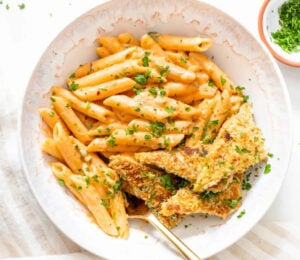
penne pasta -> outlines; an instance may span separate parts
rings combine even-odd
[[[75,78],[80,78],[89,74],[103,69],[111,66],[117,64],[124,62],[132,53],[137,51],[137,47],[131,47],[111,55],[109,54],[102,58],[86,64],[82,65],[76,69],[75,74]]]
[[[129,114],[139,117],[151,120],[161,120],[165,118],[169,117],[169,113],[166,111],[160,108],[155,106],[145,105],[142,103],[135,100],[124,95],[116,95],[108,98],[104,100],[104,104],[113,108],[124,111]]]
[[[156,33],[152,33],[151,36],[163,49],[175,51],[179,51],[198,52],[202,52],[207,50],[211,47],[212,43],[212,40],[208,38],[203,38],[199,36],[197,37],[188,37],[172,35],[162,34]]]
[[[60,153],[58,149],[57,148],[55,141],[51,138],[45,138],[43,142],[41,148],[42,151],[48,154],[61,161],[63,161],[63,158]]]
[[[97,55],[101,58],[103,58],[109,56],[111,54],[109,50],[106,48],[102,46],[101,47],[97,47],[96,50]]]
[[[231,93],[235,93],[236,86],[220,68],[210,59],[208,57],[201,53],[197,53],[191,52],[189,55],[190,59],[200,66],[203,71],[209,75],[213,82],[220,90],[224,91],[226,89],[231,95]]]
[[[78,89],[73,92],[76,96],[82,100],[86,101],[90,101],[101,100],[107,97],[127,91],[133,88],[136,84],[136,82],[129,78],[125,77],[123,78],[114,80],[107,82],[94,86],[82,88]]]
[[[84,124],[82,123],[73,110],[68,102],[64,99],[60,97],[54,96],[52,98],[52,104],[55,110],[60,116],[63,120],[64,122],[67,126],[69,130],[73,133],[75,137],[82,141],[83,143],[87,143],[91,141],[91,139],[87,134],[88,131]],[[63,127],[63,125],[60,126]]]
[[[104,37],[101,37],[97,38],[98,43],[99,43],[104,47],[111,53],[116,53],[121,51],[125,48],[124,47],[119,41],[116,37],[113,37],[108,36]]]
[[[105,122],[109,119],[108,118],[113,116],[113,113],[109,110],[100,105],[86,101],[86,102],[79,99],[75,96],[69,91],[61,87],[52,87],[53,91],[56,95],[61,97],[65,99],[70,103],[69,105],[73,108],[90,117],[96,119],[100,121]]]

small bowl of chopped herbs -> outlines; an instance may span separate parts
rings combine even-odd
[[[275,58],[279,61],[285,64],[296,67],[300,67],[300,0],[265,0],[260,10],[258,21],[258,29],[260,37]]]

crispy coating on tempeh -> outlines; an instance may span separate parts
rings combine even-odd
[[[161,177],[166,175],[165,173],[159,170],[153,169],[145,165],[140,164],[133,159],[132,157],[120,155],[112,156],[111,155],[110,160],[109,167],[115,170],[119,174],[121,179],[123,180],[122,189],[126,192],[139,198],[145,201],[146,204],[151,210],[159,219],[160,221],[168,227],[173,227],[177,225],[181,220],[182,216],[178,214],[170,214],[173,216],[169,217],[162,216],[159,212],[161,203],[169,198],[172,194],[172,190],[166,188],[164,184],[161,181]]]
[[[176,212],[180,214],[184,214],[201,213],[218,216],[224,218],[235,211],[240,207],[242,198],[242,174],[237,174],[239,175],[234,176],[233,181],[229,185],[227,189],[221,192],[214,193],[210,191],[206,191],[201,193],[197,193],[193,192],[190,188],[183,188],[177,191],[177,193],[166,201],[162,203],[160,214],[167,216],[174,214]]]
[[[261,130],[255,125],[252,112],[252,106],[246,102],[240,109],[238,113],[234,115],[225,122],[219,132],[208,154],[201,162],[201,170],[198,174],[197,180],[194,186],[194,191],[201,192],[219,183],[222,179],[226,178],[230,179],[231,176],[237,173],[244,173],[249,167],[266,160],[267,156],[263,146],[264,142],[262,135]]]

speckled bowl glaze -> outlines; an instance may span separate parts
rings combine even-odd
[[[255,119],[266,139],[266,148],[275,155],[271,160],[272,172],[265,176],[260,169],[260,176],[255,179],[252,189],[243,195],[244,201],[241,209],[226,220],[211,217],[205,218],[201,216],[188,217],[173,231],[203,258],[214,255],[232,244],[249,231],[262,217],[270,206],[279,190],[288,166],[291,147],[291,117],[289,100],[285,84],[278,68],[264,46],[257,42],[255,38],[233,18],[208,4],[191,0],[171,0],[167,1],[153,0],[129,0],[119,1],[115,0],[96,7],[75,20],[58,35],[43,54],[33,73],[25,94],[19,126],[21,154],[27,179],[39,203],[54,224],[71,239],[85,249],[101,257],[112,259],[177,259],[181,258],[173,248],[154,228],[140,221],[130,221],[131,229],[130,237],[127,241],[112,238],[104,234],[87,216],[82,206],[68,192],[58,185],[49,168],[51,158],[40,152],[40,145],[44,137],[38,112],[38,108],[50,106],[49,93],[51,85],[65,84],[65,79],[78,65],[95,58],[95,38],[101,35],[114,35],[126,31],[132,32],[137,38],[149,31],[190,36],[200,34],[212,38],[214,45],[207,53],[229,76],[235,83],[246,87],[246,92],[254,106]],[[243,208],[247,213],[240,219],[236,217]],[[148,239],[144,238],[147,233]]]
[[[296,53],[288,53],[281,49],[281,47],[274,42],[271,33],[277,31],[280,27],[279,22],[279,18],[278,9],[283,3],[288,0],[265,0],[260,10],[258,18],[258,29],[260,37],[271,53],[278,61],[287,65],[295,67],[300,67],[300,52]]]

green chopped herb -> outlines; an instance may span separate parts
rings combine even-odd
[[[267,155],[268,157],[273,158],[274,154],[273,156],[273,153],[268,152]]]
[[[245,148],[240,148],[240,147],[236,145],[235,147],[235,151],[240,154],[249,153],[251,152],[247,149]]]
[[[191,110],[191,107],[190,106],[186,106],[185,108],[185,112],[186,110],[187,112]]]
[[[210,126],[214,126],[218,125],[219,121],[217,120],[210,120],[209,122],[208,120],[207,126],[209,127]]]
[[[200,198],[204,200],[208,200],[208,201],[212,199],[213,198],[217,197],[219,194],[219,192],[213,193],[215,192],[209,191],[203,191],[205,192],[201,192],[199,195]]]
[[[107,209],[111,207],[109,205],[107,199],[103,199],[102,197],[101,201],[101,205],[102,205]]]
[[[85,181],[87,186],[91,185],[90,184],[90,177],[88,176],[86,176]]]
[[[242,218],[246,213],[245,209],[243,209],[239,214],[237,217],[238,218]]]
[[[249,96],[245,95],[243,95],[243,102],[245,103],[249,100]]]
[[[171,178],[169,174],[164,174],[166,175],[162,175],[160,178],[160,180],[164,187],[169,190],[174,191],[176,190],[175,187],[172,182]]]
[[[122,186],[122,180],[117,180],[113,186],[113,190],[116,192],[120,190]]]
[[[144,57],[142,58],[142,62],[144,67],[149,67],[149,60],[150,62],[149,57],[150,53],[151,52],[147,51],[144,53]]]
[[[213,138],[212,137],[208,135],[204,135],[202,139],[202,140],[205,144],[212,143],[213,142]]]
[[[215,86],[214,82],[210,79],[208,82],[208,86],[212,87]]]
[[[137,87],[138,86],[134,86],[133,89],[133,90],[137,96],[139,94],[142,92],[142,89]]]
[[[58,179],[58,181],[61,186],[65,186],[65,181],[62,179]]]
[[[115,137],[112,135],[110,135],[106,140],[107,144],[109,144],[109,146],[114,147],[116,146],[115,141]]]
[[[99,181],[99,176],[97,175],[93,175],[92,178],[94,181],[98,183]]]
[[[223,76],[222,74],[220,77],[220,80],[223,87],[226,82],[226,80]]]
[[[5,8],[7,9],[5,10],[8,10],[10,9],[10,7],[7,3]]]
[[[146,134],[145,136],[144,134],[144,139],[146,140],[150,140],[151,139],[151,135]]]
[[[88,100],[86,103],[86,109],[90,109],[91,108],[91,104]]]
[[[234,89],[237,91],[241,93],[245,90],[245,87],[239,86],[238,86]]]
[[[147,205],[150,206],[151,206],[153,198],[155,197],[156,193],[156,191],[155,191],[151,193],[149,198],[146,202]]]
[[[78,186],[77,188],[78,192],[81,192],[82,190],[82,186]]]
[[[267,174],[271,172],[271,164],[266,164],[264,171],[264,174]]]
[[[166,67],[162,66],[158,66],[160,70],[160,74],[162,77],[166,76],[169,72],[169,66],[164,66]]]
[[[127,135],[131,135],[136,132],[138,131],[138,129],[136,125],[134,124],[130,127],[129,127],[125,130],[126,134]]]
[[[77,90],[77,89],[79,85],[80,84],[77,84],[73,81],[72,81],[69,87],[70,91],[74,91]]]
[[[158,93],[156,88],[154,87],[152,87],[148,90],[150,94],[151,93],[154,97],[157,97]]]
[[[186,58],[182,56],[181,55],[180,60],[182,63],[187,63],[187,58]]]
[[[276,31],[271,33],[272,38],[276,44],[278,44],[281,48],[283,50],[288,53],[295,52],[300,52],[300,32],[299,34],[300,28],[300,0],[288,0],[283,3],[278,9],[279,19],[279,23],[281,28]]]
[[[245,190],[250,190],[252,187],[251,183],[244,181],[243,181],[242,185],[242,189]]]
[[[18,6],[20,10],[23,10],[25,8],[25,4],[23,3],[21,4],[18,5]]]
[[[167,129],[165,123],[158,121],[153,121],[155,122],[150,122],[150,126],[149,126],[151,133],[154,137],[158,137],[163,136],[161,135],[167,131]]]
[[[54,117],[55,114],[54,111],[51,111],[47,114],[51,117]]]
[[[176,109],[175,108],[171,106],[172,107],[166,107],[165,110],[167,113],[173,113]]]
[[[164,90],[160,90],[160,94],[158,94],[162,97],[163,97],[167,94],[166,90],[162,89]]]
[[[156,175],[151,172],[142,172],[141,175],[142,178],[147,178],[154,179]]]
[[[142,110],[138,107],[134,109],[136,112],[140,112]]]
[[[135,74],[134,78],[137,83],[143,85],[145,85],[147,82],[148,77],[145,76],[147,75],[141,74]]]

